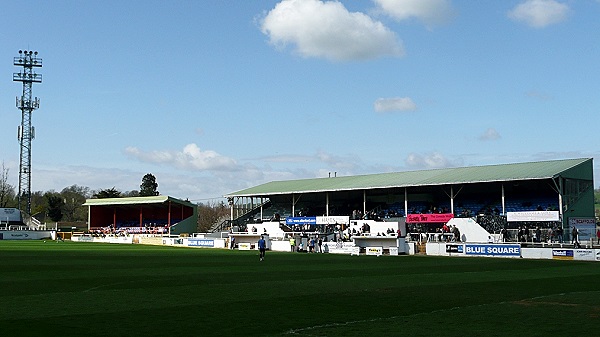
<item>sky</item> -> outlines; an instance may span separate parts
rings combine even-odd
[[[223,195],[274,180],[283,180],[578,158],[594,158],[594,187],[600,186],[600,151],[598,133],[600,118],[600,0],[408,0],[334,1],[303,0],[211,1],[96,0],[0,1],[0,159],[9,173],[9,183],[18,188],[19,153],[17,129],[22,117],[14,98],[22,95],[22,83],[12,81],[12,74],[22,70],[11,63],[20,50],[35,50],[44,63],[36,72],[43,75],[43,83],[33,85],[33,96],[40,98],[40,108],[31,116],[36,138],[32,141],[32,191],[59,191],[74,184],[96,190],[115,187],[121,191],[139,190],[143,175],[153,173],[161,194],[198,202],[218,201]]]

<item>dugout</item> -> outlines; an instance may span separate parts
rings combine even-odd
[[[282,219],[295,216],[322,216],[352,215],[355,210],[383,219],[405,218],[408,214],[439,213],[451,213],[458,217],[474,217],[479,215],[504,216],[509,212],[523,212],[543,210],[558,211],[563,228],[569,228],[569,219],[594,219],[593,188],[593,158],[578,158],[558,160],[451,168],[348,176],[280,181],[273,181],[225,195],[229,200],[232,224],[241,225],[257,220],[262,221],[276,215]]]
[[[92,232],[104,230],[109,227],[114,231],[124,231],[135,234],[169,234],[178,235],[184,233],[193,233],[197,230],[198,214],[197,205],[190,202],[167,196],[150,196],[146,197],[109,198],[101,199],[87,199],[83,206],[88,206],[88,230]]]

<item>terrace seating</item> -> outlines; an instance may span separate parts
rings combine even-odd
[[[558,210],[558,201],[556,197],[533,197],[531,198],[524,198],[509,200],[505,203],[506,211],[509,212],[532,211],[549,210]]]

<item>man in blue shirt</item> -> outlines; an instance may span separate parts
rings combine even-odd
[[[262,262],[264,259],[266,248],[266,243],[263,236],[261,236],[261,237],[258,241],[259,257]]]

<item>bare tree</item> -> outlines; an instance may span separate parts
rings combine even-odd
[[[73,185],[63,189],[60,193],[64,203],[63,208],[63,216],[65,221],[87,221],[87,208],[82,206],[83,203],[85,203],[86,199],[90,198],[92,193],[89,188],[84,186]]]
[[[216,224],[229,216],[229,208],[222,202],[209,202],[205,204],[201,203],[198,206],[198,230],[201,232],[207,232]]]
[[[4,163],[3,161],[0,176],[0,207],[4,208],[5,207],[14,206],[15,200],[15,190],[13,186],[8,183],[9,169],[5,167]]]

